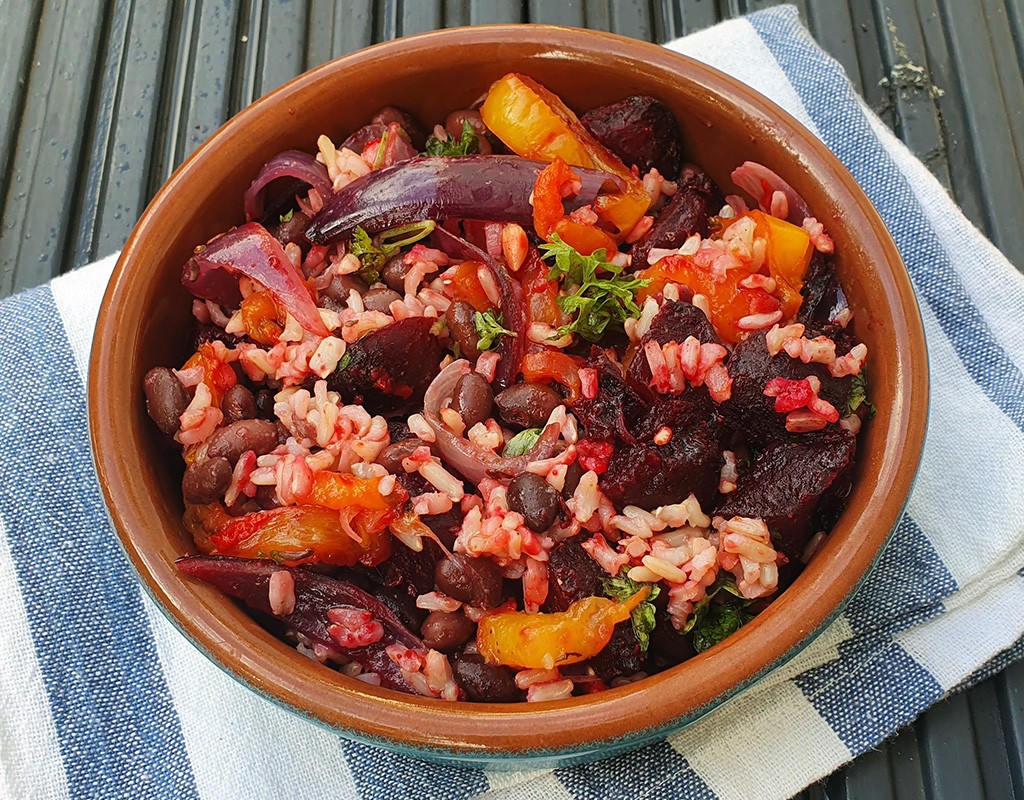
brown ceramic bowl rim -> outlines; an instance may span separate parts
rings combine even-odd
[[[833,617],[871,566],[901,514],[919,463],[927,414],[928,383],[923,328],[910,280],[883,222],[851,175],[825,146],[790,115],[742,83],[704,64],[655,45],[610,34],[569,28],[512,25],[467,28],[430,32],[371,47],[308,71],[230,119],[172,175],[139,220],[116,265],[98,317],[89,376],[89,419],[98,476],[110,513],[128,557],[158,606],[197,647],[242,683],[306,717],[356,737],[422,755],[494,758],[601,751],[645,741],[704,713],[795,652]],[[756,619],[720,645],[676,667],[627,686],[592,695],[538,705],[452,704],[395,693],[348,679],[300,656],[255,626],[232,630],[214,611],[224,599],[181,578],[171,565],[138,546],[133,535],[150,521],[152,509],[132,486],[132,455],[122,452],[117,427],[126,399],[139,389],[116,384],[132,357],[132,336],[117,336],[123,311],[139,301],[141,290],[132,278],[146,261],[145,242],[162,229],[161,205],[195,176],[209,170],[218,143],[245,130],[267,104],[287,102],[314,83],[360,63],[412,54],[427,45],[497,44],[510,42],[552,47],[559,58],[580,59],[596,51],[621,62],[624,69],[669,73],[705,86],[709,94],[753,122],[780,131],[808,171],[829,181],[829,189],[853,226],[870,234],[863,243],[867,255],[877,262],[896,341],[894,403],[872,423],[886,426],[886,445],[871,494],[856,519],[842,518],[823,558],[814,559],[795,584]]]

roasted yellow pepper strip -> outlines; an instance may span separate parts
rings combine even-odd
[[[575,602],[565,612],[551,613],[499,612],[485,616],[478,623],[477,648],[488,663],[524,669],[547,669],[579,662],[595,656],[609,643],[615,625],[629,619],[633,610],[646,599],[650,591],[647,586],[622,603],[601,597],[587,597]]]
[[[560,156],[569,165],[600,170],[617,176],[626,184],[626,191],[600,195],[594,203],[594,209],[600,219],[620,241],[630,232],[650,206],[650,197],[644,189],[642,181],[619,159],[591,136],[572,111],[556,95],[526,76],[511,73],[493,83],[480,110],[483,119],[489,130],[517,154],[525,158],[549,162]]]

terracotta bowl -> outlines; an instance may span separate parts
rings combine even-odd
[[[346,735],[419,756],[512,769],[590,760],[636,747],[692,721],[795,653],[834,616],[870,568],[901,513],[918,465],[924,435],[928,393],[926,355],[919,313],[906,270],[880,218],[851,176],[811,133],[764,97],[711,68],[647,43],[595,32],[537,26],[454,29],[410,37],[359,52],[308,72],[240,113],[228,122],[171,177],[140,219],[115,268],[98,321],[90,371],[90,423],[99,478],[117,531],[146,588],[177,627],[218,665],[259,694]],[[431,122],[474,101],[494,79],[511,70],[530,74],[580,111],[636,93],[652,94],[672,107],[683,130],[687,154],[725,188],[732,168],[748,158],[771,166],[796,188],[835,239],[838,272],[855,314],[855,333],[869,346],[871,390],[878,412],[861,437],[855,485],[846,511],[810,567],[762,615],[720,645],[674,668],[631,685],[598,694],[538,705],[452,704],[398,694],[354,681],[300,655],[264,631],[240,607],[210,588],[179,576],[173,561],[195,549],[181,522],[180,463],[146,415],[141,378],[151,366],[183,363],[190,320],[190,300],[179,284],[180,269],[195,245],[242,221],[242,194],[264,162],[285,148],[312,149],[319,132],[340,141],[384,104],[398,105]]]

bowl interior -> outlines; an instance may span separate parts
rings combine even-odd
[[[375,47],[309,72],[233,118],[179,169],[148,208],[124,250],[109,287],[97,328],[90,379],[90,419],[99,475],[118,532],[145,585],[172,620],[216,662],[260,692],[320,722],[418,753],[469,757],[580,752],[600,743],[637,743],[704,710],[796,648],[835,611],[870,564],[899,515],[916,468],[922,442],[927,401],[926,366],[919,315],[903,265],[879,218],[850,176],[809,132],[759,95],[715,71],[653,45],[593,32],[533,26],[478,28],[431,33]],[[241,609],[212,590],[179,578],[173,559],[194,549],[181,524],[180,460],[146,417],[141,388],[143,374],[154,365],[179,365],[186,357],[191,302],[179,283],[181,268],[196,245],[242,221],[242,195],[263,163],[284,148],[313,149],[320,132],[339,142],[383,105],[398,105],[430,124],[479,97],[493,79],[513,70],[529,74],[561,96],[577,112],[636,93],[652,94],[672,107],[683,131],[687,158],[700,164],[728,192],[730,170],[746,159],[762,162],[777,171],[799,191],[836,241],[837,270],[854,312],[855,335],[868,345],[871,394],[879,412],[862,436],[855,484],[847,510],[812,565],[764,614],[721,645],[677,667],[629,687],[543,706],[462,705],[457,711],[439,702],[407,697],[349,680],[299,655],[263,631]]]

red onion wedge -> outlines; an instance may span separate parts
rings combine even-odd
[[[419,637],[407,628],[393,611],[377,599],[352,584],[300,568],[284,567],[272,561],[220,556],[193,556],[178,559],[175,564],[183,573],[212,585],[229,596],[242,600],[251,608],[269,615],[274,612],[271,601],[271,578],[275,573],[286,571],[293,579],[294,605],[290,613],[278,617],[290,630],[305,637],[315,649],[329,656],[356,661],[366,672],[374,672],[380,676],[382,686],[414,694],[401,673],[401,669],[388,657],[385,647],[396,642],[425,656],[427,649]],[[350,609],[369,613],[373,620],[382,627],[383,633],[377,641],[358,647],[343,647],[331,631],[332,624],[328,614],[332,609]]]
[[[488,477],[499,479],[510,479],[524,472],[530,462],[553,457],[558,451],[559,425],[551,424],[545,428],[533,449],[527,454],[510,458],[502,457],[471,442],[465,438],[454,434],[439,418],[439,412],[445,402],[453,396],[455,385],[462,376],[470,372],[472,368],[468,361],[460,359],[447,366],[433,381],[425,394],[423,416],[435,434],[436,444],[446,464],[454,468],[465,478],[475,484]]]
[[[293,178],[315,189],[325,198],[331,195],[331,184],[326,167],[308,153],[296,150],[286,150],[273,157],[261,170],[252,184],[244,194],[244,208],[247,221],[258,221],[263,217],[265,210],[265,190],[271,182],[281,178]]]
[[[224,273],[247,276],[264,286],[295,319],[303,329],[316,336],[327,337],[329,333],[301,275],[285,254],[281,244],[261,224],[249,222],[215,239],[194,254],[184,266],[181,284],[198,298],[217,300],[206,291],[213,285],[221,289],[226,285]],[[237,294],[237,276],[234,288]]]
[[[495,372],[494,383],[500,390],[512,385],[519,370],[527,342],[527,320],[525,303],[520,283],[511,278],[504,266],[484,251],[442,227],[437,227],[432,235],[433,242],[448,255],[465,260],[481,262],[489,268],[497,283],[501,294],[501,309],[504,326],[516,336],[501,336],[497,351],[501,357]]]
[[[811,216],[809,208],[800,195],[775,172],[756,162],[746,161],[732,172],[731,177],[734,183],[753,197],[764,212],[771,213],[772,197],[775,191],[784,192],[788,205],[788,221],[800,227],[805,218]]]
[[[358,226],[371,234],[415,221],[460,218],[483,219],[532,225],[533,208],[529,201],[538,174],[547,165],[513,156],[479,156],[414,158],[370,173],[352,182],[328,200],[307,229],[306,237],[315,244],[327,244],[348,235]],[[591,203],[606,184],[620,186],[620,178],[599,171],[574,168],[583,183],[577,196],[566,201],[569,210]]]

